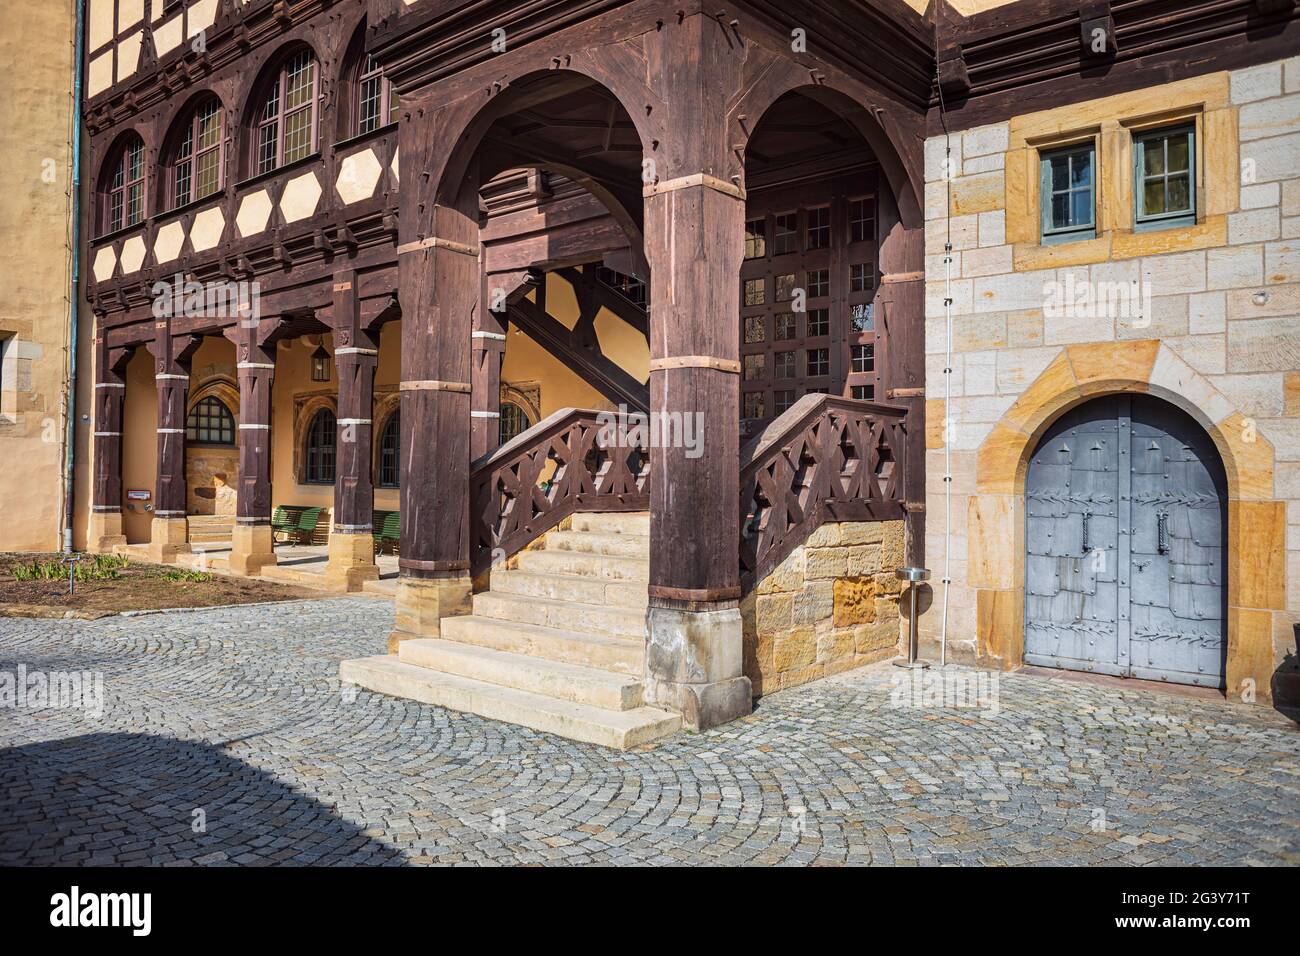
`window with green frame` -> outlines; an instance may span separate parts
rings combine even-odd
[[[1141,231],[1194,224],[1196,220],[1195,171],[1195,128],[1191,125],[1184,125],[1134,135],[1135,186],[1135,229]]]
[[[1042,243],[1049,244],[1096,238],[1095,145],[1090,142],[1040,153],[1040,194]]]

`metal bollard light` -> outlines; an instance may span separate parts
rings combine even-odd
[[[919,583],[929,578],[931,572],[926,568],[902,567],[895,570],[896,578],[909,583],[910,598],[909,617],[909,642],[907,659],[894,661],[896,666],[912,669],[924,669],[930,667],[929,661],[918,660],[918,645],[917,622],[918,615],[917,594]]]

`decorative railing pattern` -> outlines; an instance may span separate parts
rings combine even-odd
[[[650,458],[636,431],[611,427],[610,419],[593,410],[567,408],[558,411],[475,463],[470,477],[474,513],[472,568],[476,575],[490,568],[494,561],[512,555],[577,511],[648,511]]]
[[[905,408],[816,394],[807,394],[747,443],[741,451],[740,558],[742,579],[747,588],[765,576],[825,521],[865,521],[903,518],[904,510]]]
[[[906,408],[810,393],[743,446],[740,456],[740,571],[748,588],[777,566],[823,522],[888,520],[904,518],[903,474],[906,443]],[[608,413],[569,408],[555,413],[473,465],[471,479],[473,502],[473,570],[476,575],[521,549],[578,511],[648,511],[651,455],[643,442],[644,431],[618,429]]]

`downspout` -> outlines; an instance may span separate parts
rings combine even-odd
[[[65,397],[65,452],[63,552],[72,552],[75,495],[75,443],[77,360],[79,311],[78,305],[80,246],[80,176],[85,0],[76,0],[75,60],[73,74],[71,189],[71,268],[70,273],[68,370]]]

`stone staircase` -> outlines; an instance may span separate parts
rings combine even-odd
[[[516,554],[508,568],[491,573],[491,590],[474,595],[472,615],[442,619],[440,637],[401,641],[398,653],[342,662],[340,679],[382,693],[411,699],[624,750],[676,732],[682,724],[678,714],[645,705],[643,680],[649,551],[649,518],[647,514],[605,513],[573,515],[568,527],[545,534],[538,547]]]
[[[233,533],[234,515],[189,515],[187,519],[188,529],[188,541],[192,544],[222,543],[229,545]]]

